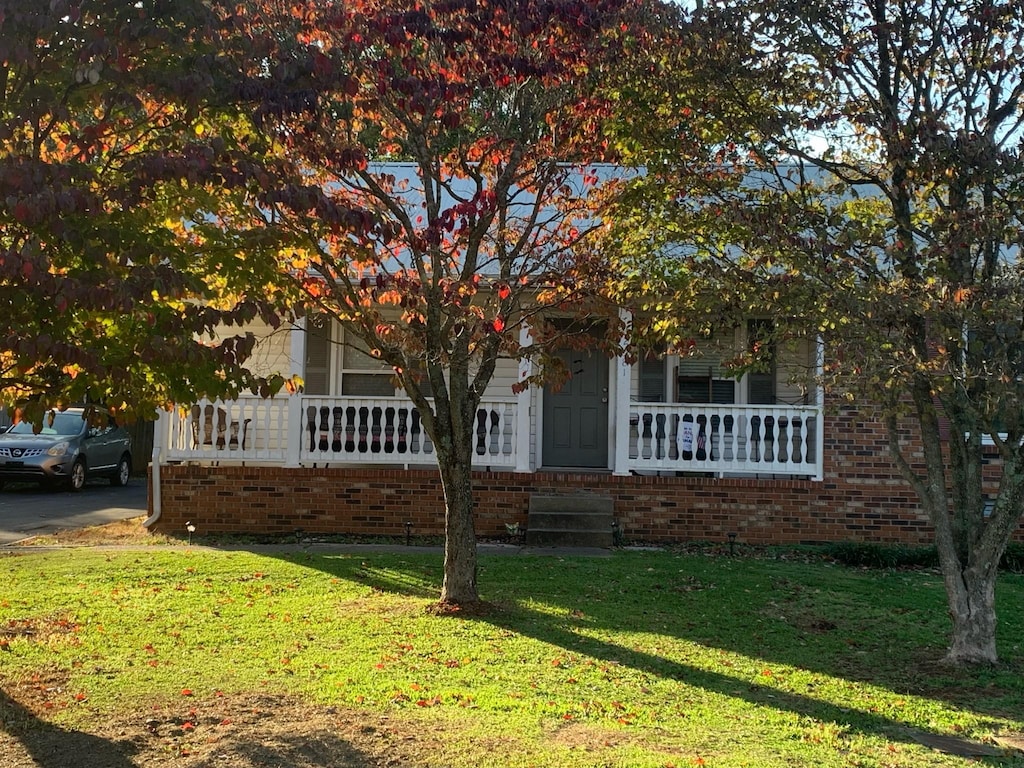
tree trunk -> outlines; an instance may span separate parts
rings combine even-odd
[[[947,590],[950,613],[953,625],[951,641],[945,660],[949,664],[960,666],[975,664],[995,664],[998,659],[996,645],[995,587],[998,570],[993,564],[980,568],[969,567],[961,572],[958,584],[950,585],[947,577]]]
[[[444,575],[440,601],[445,604],[462,606],[478,602],[476,540],[473,515],[473,497],[470,458],[459,455],[457,451],[445,456],[439,454],[438,463],[446,501]]]
[[[924,448],[924,472],[921,476],[909,465],[900,448],[899,431],[894,413],[886,417],[891,453],[904,476],[916,490],[935,530],[935,539],[952,625],[951,638],[945,661],[951,665],[992,664],[997,663],[995,596],[998,564],[1011,533],[1007,516],[999,515],[986,523],[981,499],[970,498],[981,489],[981,454],[972,455],[957,437],[950,441],[952,500],[947,492],[947,467],[933,399],[926,378],[916,378],[912,392],[917,412],[917,422]],[[1001,489],[1006,495],[1000,507],[1019,498],[1016,482]],[[953,420],[953,434],[959,436],[969,431],[958,421],[958,410],[946,409]]]

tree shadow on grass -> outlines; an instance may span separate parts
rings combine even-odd
[[[169,765],[191,768],[286,766],[290,768],[378,768],[407,765],[390,747],[391,727],[386,721],[349,722],[329,708],[311,706],[285,696],[230,696],[203,702],[188,702],[196,705],[186,717],[172,715],[172,709],[157,707],[139,712],[129,710],[117,711],[96,720],[94,730],[118,733],[118,741],[93,733],[70,730],[48,723],[0,688],[0,767],[19,766],[38,768],[145,768]],[[376,740],[379,748],[366,751],[356,744],[366,745]],[[191,724],[188,730],[181,726],[186,720]]]
[[[967,697],[953,684],[937,689],[898,676],[898,664],[880,670],[877,655],[899,640],[895,618],[872,629],[879,637],[879,646],[861,652],[846,646],[839,632],[823,627],[817,634],[765,616],[760,606],[772,605],[799,587],[784,578],[768,586],[763,594],[729,594],[689,575],[671,589],[665,585],[673,570],[641,569],[626,590],[604,580],[603,560],[578,564],[572,559],[531,558],[526,569],[519,558],[513,572],[495,558],[483,559],[484,592],[493,594],[502,607],[468,618],[610,663],[616,663],[662,679],[673,680],[730,697],[827,722],[846,724],[853,730],[880,735],[892,741],[916,742],[920,735],[901,722],[873,713],[839,706],[815,697],[784,690],[774,686],[693,666],[662,656],[595,639],[584,631],[645,632],[668,635],[771,664],[785,664],[852,681],[861,681],[903,691],[915,686],[923,697],[947,700],[960,708],[984,715],[1007,717],[1006,707],[972,696]],[[367,585],[376,590],[419,598],[437,597],[441,575],[439,559],[410,555],[378,562],[371,556],[328,556],[306,553],[288,556],[289,560]],[[741,616],[728,634],[715,634],[715,624],[726,612]],[[556,611],[536,611],[523,604],[523,598],[535,599]],[[638,590],[656,594],[655,602],[639,600]],[[955,681],[956,673],[943,671],[935,676]]]
[[[0,688],[0,722],[5,733],[19,742],[38,768],[93,768],[138,768],[131,758],[135,751],[134,745],[129,742],[112,740],[79,731],[69,730],[42,720]]]
[[[600,660],[609,664],[624,666],[660,679],[673,681],[708,692],[827,723],[837,723],[849,727],[851,731],[883,737],[889,741],[913,744],[930,737],[944,737],[940,734],[914,729],[899,721],[863,710],[844,707],[814,697],[780,689],[768,683],[760,683],[694,666],[686,663],[578,634],[554,617],[517,605],[493,610],[489,616],[469,616],[470,620],[481,621],[509,632],[528,637],[553,645],[567,652]],[[949,742],[991,765],[1003,765],[1002,756],[993,756],[998,750],[957,739],[947,738]]]

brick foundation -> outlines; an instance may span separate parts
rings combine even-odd
[[[479,472],[475,474],[476,528],[479,537],[506,536],[505,524],[526,525],[530,494],[591,493],[612,497],[616,520],[629,540],[662,541],[724,541],[734,532],[739,542],[753,544],[788,544],[851,541],[898,543],[917,545],[932,543],[932,530],[912,491],[888,460],[885,428],[849,409],[828,418],[824,480],[684,477],[618,477],[605,474]],[[403,536],[409,521],[414,535],[442,535],[445,502],[435,469],[313,468],[172,465],[161,467],[162,515],[153,530],[182,532],[191,520],[201,533],[239,532],[274,534],[294,531]]]

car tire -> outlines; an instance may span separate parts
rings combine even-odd
[[[74,463],[69,474],[68,481],[70,489],[74,492],[79,492],[84,488],[86,477],[86,464],[80,457]]]
[[[110,479],[111,485],[115,487],[123,487],[127,485],[131,474],[131,462],[130,457],[126,452],[121,458],[118,463],[115,474]]]

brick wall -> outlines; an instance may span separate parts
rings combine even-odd
[[[825,480],[723,479],[700,477],[617,477],[606,474],[478,472],[475,476],[477,533],[482,537],[505,536],[505,523],[525,524],[531,494],[587,493],[611,496],[616,517],[628,539],[654,541],[726,540],[731,532],[743,543],[770,544],[848,541],[930,543],[932,530],[913,493],[888,460],[885,427],[849,408],[826,417]],[[443,534],[444,497],[435,469],[303,468],[174,465],[161,467],[162,514],[154,530],[184,532],[186,521],[192,521],[200,532],[294,533],[297,528],[312,533],[403,535],[408,520],[414,535]]]

